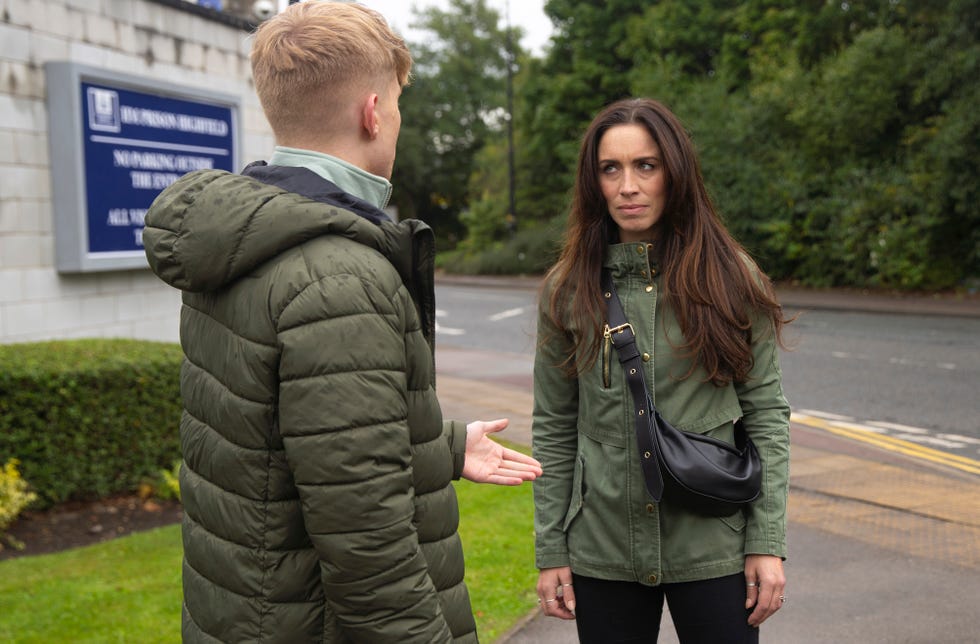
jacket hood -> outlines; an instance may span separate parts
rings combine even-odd
[[[419,220],[408,220],[397,224],[386,220],[380,211],[358,200],[331,199],[342,192],[330,183],[318,178],[327,187],[308,197],[256,179],[219,170],[202,170],[185,175],[161,193],[147,212],[143,234],[144,247],[151,268],[156,275],[173,287],[190,292],[206,292],[222,288],[261,264],[290,248],[322,235],[341,235],[378,250],[389,259],[402,276],[410,282],[418,266],[418,253],[420,247],[425,255],[434,255],[431,229]],[[291,169],[302,173],[308,170]]]

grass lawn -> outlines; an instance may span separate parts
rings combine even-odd
[[[0,563],[0,641],[13,643],[112,642],[172,643],[180,641],[180,617],[181,597],[180,580],[181,546],[179,526],[170,526],[86,547],[55,554],[14,559]]]
[[[14,644],[66,642],[110,642],[171,643],[180,641],[180,578],[181,544],[179,526],[170,526],[83,548],[55,554],[0,561],[0,641]],[[466,575],[481,641],[493,642],[536,606],[531,487],[527,484],[514,488],[474,484],[464,481],[456,484],[462,515],[460,531],[466,557]]]

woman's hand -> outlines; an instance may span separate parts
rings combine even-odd
[[[505,448],[489,438],[488,434],[503,430],[510,423],[506,418],[492,421],[473,421],[466,426],[467,434],[465,450],[465,458],[462,474],[462,478],[479,483],[492,483],[502,485],[519,485],[525,481],[532,481],[542,474],[541,464],[531,457],[511,449]]]
[[[547,568],[540,571],[537,587],[537,595],[544,614],[555,617],[568,620],[574,619],[575,601],[571,569],[567,567]]]
[[[746,597],[745,608],[749,609],[755,607],[748,619],[748,623],[754,627],[758,627],[768,618],[781,608],[786,598],[784,593],[786,582],[781,558],[777,556],[765,555],[747,555],[745,559]]]

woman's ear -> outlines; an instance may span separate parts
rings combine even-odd
[[[380,126],[377,108],[379,97],[376,93],[368,94],[363,106],[362,111],[361,125],[365,134],[370,140],[374,140],[377,136],[380,130]]]

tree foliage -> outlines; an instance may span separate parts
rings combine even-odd
[[[507,32],[500,24],[500,14],[484,0],[450,0],[448,10],[432,7],[415,12],[416,22],[413,26],[432,35],[423,43],[410,43],[415,62],[412,84],[405,89],[401,101],[403,121],[393,182],[396,187],[395,202],[402,217],[417,217],[431,224],[442,239],[454,239],[464,231],[459,216],[468,204],[469,179],[474,170],[476,155],[489,143],[499,137],[506,125]],[[513,41],[518,42],[519,31],[514,30]]]
[[[774,277],[811,284],[911,288],[948,288],[980,281],[980,43],[980,0],[702,0],[548,0],[544,7],[555,31],[544,57],[520,56],[515,88],[517,211],[520,228],[539,226],[564,214],[582,132],[593,115],[605,104],[628,95],[652,96],[670,105],[688,127],[700,151],[704,177],[728,225]],[[396,166],[396,186],[410,195],[411,208],[402,210],[468,233],[471,248],[499,243],[506,204],[504,121],[498,116],[503,102],[506,35],[486,1],[452,0],[450,10],[423,13],[422,23],[440,38],[437,46],[417,48],[417,83],[406,92],[404,133]]]

